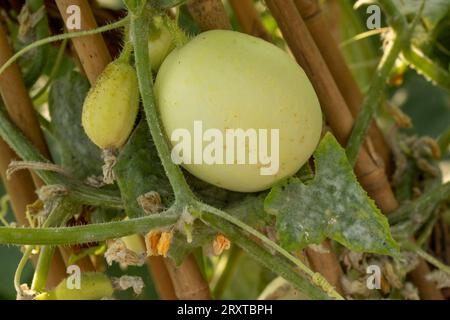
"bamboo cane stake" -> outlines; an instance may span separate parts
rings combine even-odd
[[[332,129],[336,137],[341,144],[345,145],[353,127],[354,119],[323,58],[292,0],[283,1],[277,0],[267,0],[267,4],[278,23],[296,59],[306,72],[316,91],[323,110]],[[358,161],[355,167],[356,172],[362,185],[384,212],[392,212],[398,205],[386,176],[383,168],[378,166],[376,162],[364,148],[360,152]]]
[[[111,56],[101,34],[93,35],[71,39],[83,67],[85,73],[92,85],[104,69],[111,60]],[[68,31],[79,31],[93,29],[97,28],[97,23],[87,0],[56,0],[57,7],[63,19],[65,26],[68,19],[75,18],[70,10],[69,6],[78,6],[81,17],[80,15],[80,29]]]
[[[34,108],[22,78],[21,72],[17,64],[12,64],[0,77],[0,91],[3,101],[11,119],[23,133],[38,149],[42,154],[49,158],[50,154],[38,121],[34,112]],[[2,25],[0,25],[0,64],[4,64],[13,54],[12,49],[8,41],[8,37],[6,31]],[[36,176],[32,176],[37,188],[45,184]]]
[[[193,18],[197,23],[202,31],[206,31],[216,29],[232,30],[231,24],[226,14],[225,9],[221,0],[190,0],[187,4],[188,9]]]
[[[272,41],[271,37],[263,25],[259,15],[253,4],[252,0],[229,0],[230,5],[235,13],[240,24],[244,32],[263,39],[267,41]]]
[[[172,260],[166,258],[164,261],[168,271],[172,279],[178,279],[178,281],[174,281],[175,292],[178,299],[183,300],[207,300],[211,299],[211,295],[209,287],[198,267],[195,257],[191,253],[183,262],[180,266],[176,266]],[[197,272],[193,272],[194,269]]]
[[[321,245],[321,252],[308,247],[305,250],[306,256],[310,265],[313,270],[322,274],[327,280],[340,294],[344,293],[341,282],[343,272],[338,259],[336,255],[332,250],[331,244],[329,240],[325,240]]]
[[[339,142],[344,145],[349,137],[354,123],[354,119],[328,68],[307,27],[292,0],[266,0],[267,5],[280,26],[285,38],[298,62],[304,69],[312,83],[318,95],[323,110],[331,127]],[[383,168],[379,167],[375,159],[371,157],[365,148],[361,148],[355,170],[361,184],[384,213],[390,213],[398,207],[398,203],[394,195]],[[423,272],[429,266],[421,264],[422,270],[416,269],[411,275],[420,283],[415,283],[417,287],[427,289],[420,294],[422,298],[427,299],[442,298],[442,294],[435,287],[430,288]]]
[[[189,262],[183,263],[183,271],[181,274],[177,273],[169,273],[162,262],[163,258],[152,258],[148,260],[148,266],[155,282],[155,286],[158,291],[159,296],[163,299],[173,299],[177,296],[182,296],[183,293],[177,294],[176,288],[181,287],[185,284],[185,277],[195,280],[188,283],[191,287],[188,290],[195,291],[197,290],[202,291],[204,286],[207,285],[205,281],[201,276],[198,266]],[[98,34],[99,35],[76,38],[72,40],[76,51],[85,72],[92,85],[106,66],[111,62],[111,57],[108,51],[102,35]],[[56,0],[57,6],[65,22],[69,15],[66,8],[70,5],[75,5],[79,6],[81,14],[82,30],[88,30],[98,27],[89,4],[86,0]],[[166,266],[169,263],[165,261]]]
[[[356,117],[360,110],[363,103],[364,98],[359,87],[352,74],[335,40],[329,30],[317,0],[294,0],[294,2],[323,57],[337,85],[353,116]],[[387,172],[391,172],[391,151],[382,133],[374,121],[368,133],[375,150],[383,160]]]
[[[4,103],[12,120],[19,126],[24,134],[43,152],[48,154],[48,150],[39,127],[28,93],[26,89],[18,66],[13,63],[0,77],[0,91]],[[35,186],[38,187],[43,185],[42,181],[36,176],[32,177],[29,171],[22,171],[14,173],[10,179],[6,178],[5,174],[11,161],[20,159],[12,149],[0,138],[0,167],[2,180],[7,192],[10,197],[11,203],[17,222],[22,226],[28,226],[28,222],[25,215],[26,210],[26,206],[36,201]],[[51,274],[48,279],[49,286],[56,286],[65,276],[65,265],[59,253],[54,256],[51,266]],[[6,31],[0,22],[0,65],[6,62],[12,55],[12,50],[8,42]],[[32,260],[35,265],[37,261],[37,256],[33,256]]]

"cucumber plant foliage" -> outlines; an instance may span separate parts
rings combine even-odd
[[[306,185],[297,178],[289,178],[273,188],[267,197],[264,205],[267,212],[276,215],[276,226],[282,246],[290,250],[296,250],[311,244],[318,244],[328,237],[338,242],[352,250],[396,256],[399,249],[390,232],[388,221],[382,214],[357,181],[343,149],[331,134],[326,134],[315,153],[316,174],[314,179]]]

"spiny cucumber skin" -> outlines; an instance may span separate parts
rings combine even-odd
[[[82,124],[85,131],[89,138],[99,147],[103,149],[118,149],[125,143],[131,133],[138,113],[139,101],[139,93],[137,76],[133,67],[127,63],[119,61],[114,61],[108,65],[88,93],[83,106],[82,119]]]

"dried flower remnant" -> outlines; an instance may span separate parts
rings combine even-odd
[[[126,244],[122,240],[118,239],[118,240],[108,242],[108,248],[104,255],[107,262],[110,266],[114,262],[118,263],[122,266],[141,266],[145,264],[145,255],[137,253],[127,248]]]
[[[27,284],[22,284],[20,285],[20,289],[17,293],[16,300],[33,300],[34,298],[37,294],[35,291],[30,289]]]
[[[214,239],[212,248],[213,250],[213,254],[216,256],[218,256],[222,254],[224,250],[229,250],[231,245],[231,243],[224,235],[220,234],[218,234],[215,239]]]
[[[172,242],[173,233],[171,232],[163,232],[161,235],[160,239],[157,246],[157,250],[158,254],[163,256],[166,257],[168,252],[170,248],[171,240]]]
[[[426,279],[435,283],[438,289],[449,288],[450,288],[450,275],[447,273],[441,270],[434,270],[425,276]]]
[[[116,177],[115,176],[114,171],[113,169],[117,161],[117,159],[112,149],[104,149],[102,155],[104,161],[104,165],[102,166],[103,176],[103,183],[108,185],[109,184],[113,184]]]
[[[145,242],[147,250],[147,256],[160,256],[167,257],[167,254],[170,248],[170,245],[172,241],[173,236],[173,232],[171,231],[151,230],[145,237]]]
[[[31,227],[36,227],[36,224],[40,225],[42,221],[45,217],[46,213],[44,209],[44,204],[41,200],[37,199],[34,203],[26,205],[26,216]]]
[[[412,283],[408,282],[407,282],[401,291],[402,294],[406,299],[411,300],[420,300],[418,290]]]
[[[118,278],[112,278],[113,289],[117,290],[124,291],[130,288],[132,288],[134,293],[137,295],[141,294],[145,285],[142,278],[137,276],[131,276],[125,275]]]
[[[161,198],[159,193],[155,191],[151,191],[149,192],[144,194],[138,197],[137,201],[140,206],[144,211],[145,213],[150,214],[158,213],[159,212],[163,209],[162,202]]]
[[[63,185],[56,184],[54,185],[48,185],[44,186],[37,190],[37,194],[39,198],[42,202],[47,203],[47,202],[55,199],[56,198],[66,196],[69,192],[68,188],[67,187]]]
[[[341,279],[341,283],[344,290],[347,295],[351,296],[358,295],[356,296],[369,297],[370,295],[370,291],[367,287],[366,283],[364,281],[358,280],[352,280],[347,277],[348,276],[343,276]]]

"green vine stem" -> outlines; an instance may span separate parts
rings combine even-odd
[[[31,290],[37,292],[41,292],[45,290],[53,256],[56,246],[41,246],[39,257],[36,266],[32,283]],[[82,208],[78,205],[76,205],[69,200],[71,199],[63,198],[61,199],[57,199],[54,208],[47,218],[42,227],[58,227],[62,226],[74,215]]]
[[[433,206],[440,202],[450,198],[450,182],[445,183],[447,184],[440,185],[430,190],[415,200],[407,203],[388,216],[389,222],[391,225],[402,221],[409,218],[412,213],[418,212],[418,213],[426,211],[427,207]]]
[[[189,203],[194,197],[186,181],[180,168],[171,161],[171,154],[169,146],[161,127],[156,106],[153,90],[153,83],[148,52],[148,34],[149,20],[145,13],[138,16],[132,16],[131,21],[131,37],[134,45],[136,66],[140,90],[143,102],[146,117],[149,128],[167,176],[171,184],[174,191],[176,201],[185,202]]]
[[[39,251],[39,256],[38,260],[33,277],[31,289],[37,292],[41,292],[45,290],[50,269],[52,260],[56,248],[56,246],[42,246]]]
[[[115,29],[125,26],[129,21],[129,16],[110,24],[94,29],[77,32],[66,33],[49,37],[36,41],[25,47],[20,50],[16,53],[4,64],[0,68],[0,75],[19,58],[24,54],[37,47],[51,43],[68,39],[96,34]]]
[[[413,45],[409,48],[404,49],[402,53],[407,62],[411,64],[417,71],[435,83],[449,90],[450,90],[450,72],[449,72],[434,62],[428,57],[418,48]]]
[[[449,275],[450,275],[450,267],[446,265],[431,255],[429,254],[420,247],[414,243],[410,242],[406,242],[401,245],[406,249],[416,253],[417,254],[432,265]]]
[[[29,258],[31,255],[33,250],[33,246],[25,246],[23,255],[16,269],[14,277],[14,286],[17,293],[18,294],[22,293],[21,284],[21,279],[22,273],[27,263]]]
[[[240,247],[234,246],[230,250],[229,255],[227,259],[225,268],[218,279],[216,284],[213,290],[213,295],[215,299],[221,299],[225,290],[230,283],[232,278],[236,271],[238,267],[240,259],[242,256],[243,251]]]
[[[400,28],[400,25],[406,24],[406,20],[398,11],[392,15],[388,14],[390,23],[395,31],[396,35],[392,43],[385,52],[378,66],[368,92],[365,98],[362,109],[355,121],[353,129],[347,145],[347,155],[350,163],[354,166],[358,156],[360,148],[367,134],[368,129],[378,108],[380,100],[386,85],[386,81],[400,54],[404,48],[409,46],[412,34],[419,20],[424,7],[425,1],[422,1],[422,5],[420,10],[411,26],[406,28]],[[396,9],[390,0],[377,0],[387,13],[391,13]]]
[[[82,203],[97,206],[116,208],[122,208],[122,204],[120,196],[116,191],[104,190],[88,186],[54,172],[41,170],[36,172],[42,180],[47,184],[58,184],[67,186],[70,191],[69,193],[71,198]],[[0,135],[3,139],[23,160],[35,162],[49,163],[48,159],[41,155],[35,147],[11,121],[3,106],[0,106]]]
[[[48,228],[26,228],[0,227],[0,244],[19,245],[72,245],[93,242],[99,242],[111,239],[119,238],[133,234],[145,233],[153,229],[162,228],[172,226],[178,221],[179,215],[175,213],[170,209],[163,213],[139,218],[113,222],[70,227]]]

